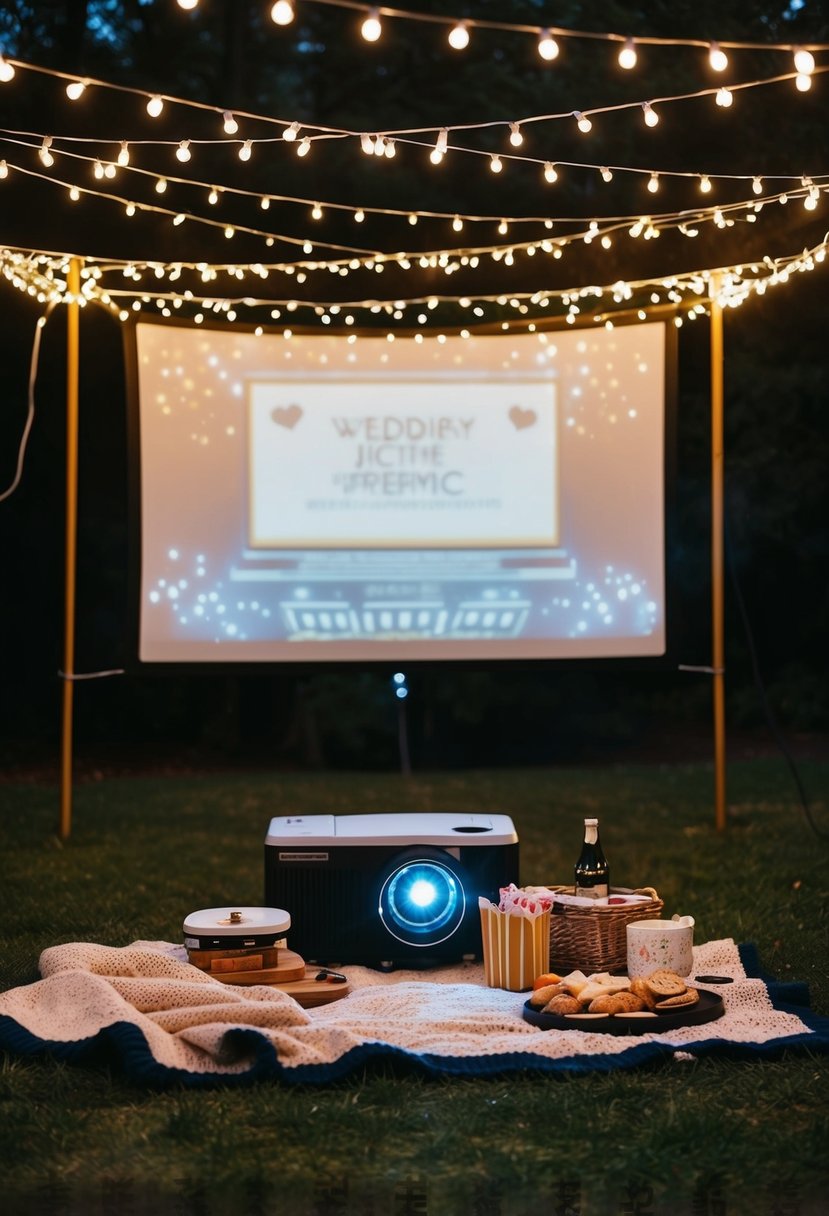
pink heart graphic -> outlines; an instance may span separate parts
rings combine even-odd
[[[520,406],[516,405],[509,410],[509,418],[517,430],[524,429],[533,426],[537,420],[537,415],[535,411],[531,409],[522,409]]]
[[[293,429],[302,416],[303,411],[300,406],[293,404],[286,407],[277,407],[272,410],[271,415],[272,420],[277,424],[288,429]]]

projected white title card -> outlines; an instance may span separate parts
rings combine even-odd
[[[558,543],[559,521],[555,384],[548,382],[479,383],[262,381],[249,382],[249,544],[253,547],[409,547],[550,546]]]

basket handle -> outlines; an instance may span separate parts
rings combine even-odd
[[[658,895],[655,889],[651,887],[644,887],[642,888],[638,888],[633,891],[633,894],[642,895],[648,895],[653,900],[658,900]]]

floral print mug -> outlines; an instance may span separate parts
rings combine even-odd
[[[693,968],[692,953],[694,921],[692,917],[685,916],[668,921],[657,919],[645,919],[629,923],[626,928],[627,944],[627,969],[630,978],[646,976],[655,970],[665,969],[686,977]]]

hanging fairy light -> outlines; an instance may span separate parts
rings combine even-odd
[[[620,67],[625,70],[632,70],[636,65],[638,57],[634,40],[632,38],[628,38],[619,52],[617,60]]]
[[[799,73],[796,77],[795,82],[797,90],[801,92],[806,92],[811,89],[812,79],[811,74],[805,73]]]
[[[537,48],[539,56],[544,60],[549,62],[557,58],[559,54],[559,46],[557,42],[553,37],[549,29],[543,29],[539,37]]]
[[[490,158],[490,170],[494,173],[501,173],[503,166],[501,159],[497,154],[493,154]]]
[[[43,165],[48,168],[52,167],[55,162],[54,157],[50,150],[52,142],[52,138],[47,136],[43,140],[38,153],[38,157]]]
[[[231,136],[237,133],[239,129],[239,124],[232,112],[228,111],[223,111],[223,129],[226,134]]]
[[[117,156],[117,164],[121,167],[126,167],[130,161],[129,147],[126,141],[122,141]]]
[[[283,140],[290,143],[296,141],[300,130],[300,124],[297,122],[293,122],[284,128],[282,134]]]
[[[649,177],[647,188],[649,192],[656,193],[659,188],[659,176],[656,172],[652,172]]]
[[[815,71],[815,60],[813,54],[808,49],[802,48],[796,48],[793,55],[793,59],[795,71],[799,74],[810,75]]]
[[[582,133],[589,133],[592,129],[592,123],[589,117],[578,111],[574,111],[573,116],[576,120],[578,128]]]
[[[728,66],[728,57],[721,48],[718,42],[715,41],[710,43],[708,58],[709,64],[712,70],[718,72],[724,71]]]
[[[509,123],[510,131],[509,141],[512,146],[519,147],[523,144],[524,138],[519,124],[515,122]]]
[[[297,154],[299,157],[303,157],[307,156],[311,148],[311,142],[309,137],[305,136],[300,142],[297,148]]]
[[[649,127],[653,128],[658,124],[659,120],[658,114],[649,102],[642,102],[642,108],[645,124]]]
[[[179,144],[176,150],[176,157],[181,163],[185,163],[191,160],[190,141],[188,140],[182,140]]]
[[[733,94],[727,87],[722,87],[717,90],[715,97],[716,104],[721,107],[726,108],[730,107],[733,102]]]
[[[464,21],[460,21],[451,28],[448,37],[448,42],[451,47],[456,50],[463,50],[468,46],[470,38],[468,24]]]
[[[276,0],[270,11],[271,20],[276,24],[280,26],[286,26],[292,23],[295,17],[295,10],[292,0]]]
[[[146,104],[146,111],[149,116],[153,118],[159,117],[163,110],[164,106],[164,101],[160,95],[152,95],[148,100]]]
[[[248,139],[243,142],[240,147],[238,153],[238,158],[245,163],[251,159],[252,151],[252,142]]]
[[[8,83],[15,77],[15,70],[14,66],[6,61],[4,57],[0,54],[0,83]]]
[[[610,182],[613,178],[613,174],[610,168],[606,166],[602,166],[599,171],[602,178],[606,183]]]
[[[75,80],[69,82],[66,86],[65,92],[68,99],[72,101],[76,101],[80,99],[86,90],[87,84],[81,80]]]
[[[194,11],[198,6],[199,0],[177,0],[178,6],[185,11]]]
[[[382,32],[382,26],[378,8],[371,8],[361,26],[361,33],[364,40],[368,42],[375,42],[380,39]]]
[[[709,177],[707,174],[703,174],[700,179],[700,183],[699,188],[702,193],[711,193],[712,185]]]
[[[554,164],[551,162],[546,162],[543,173],[546,182],[553,183],[558,180],[559,176]]]

